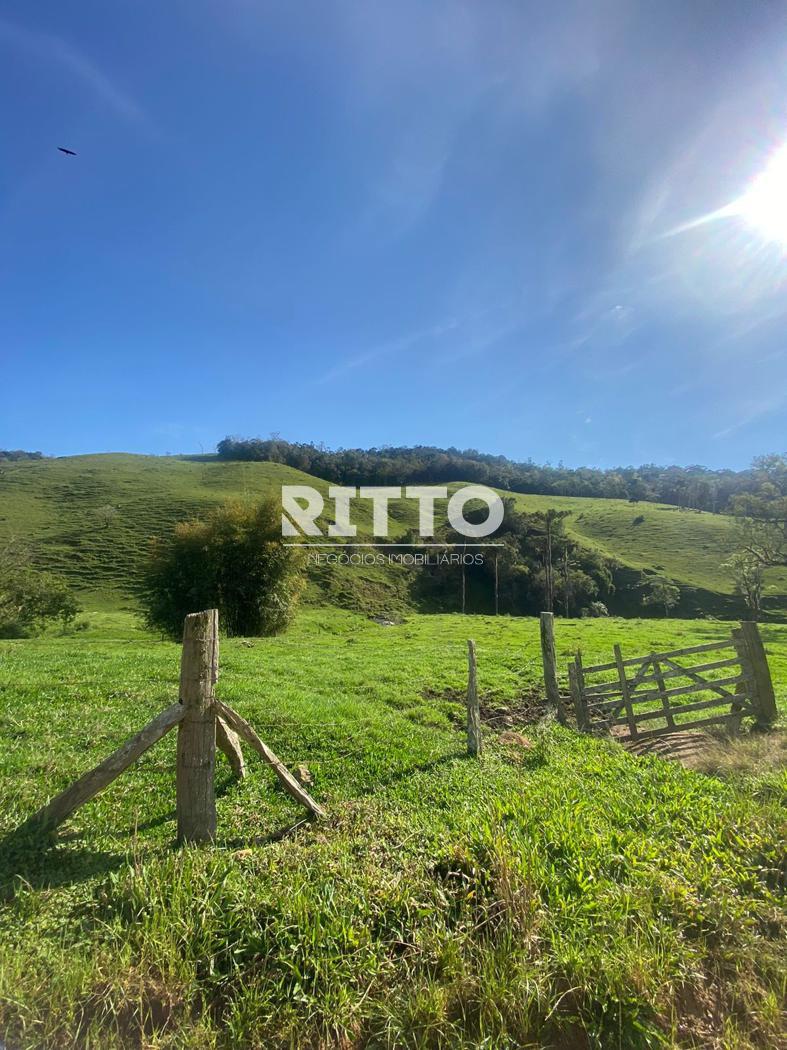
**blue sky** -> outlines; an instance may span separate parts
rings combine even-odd
[[[63,454],[108,450],[151,452],[209,451],[227,433],[320,441],[332,446],[426,443],[470,447],[545,462],[607,466],[654,461],[742,467],[757,453],[783,450],[787,407],[787,249],[772,193],[758,227],[734,213],[681,229],[740,198],[787,138],[787,7],[772,3],[580,1],[576,3],[202,0],[41,0],[0,5],[0,77],[4,112],[0,160],[0,445]]]

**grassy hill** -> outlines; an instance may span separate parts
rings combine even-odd
[[[66,574],[82,591],[84,600],[92,608],[112,608],[128,604],[131,597],[130,585],[148,548],[149,538],[168,532],[177,521],[194,516],[228,500],[247,500],[277,492],[282,484],[310,484],[327,495],[328,483],[288,467],[271,463],[222,463],[212,459],[198,460],[118,454],[94,455],[3,464],[0,468],[0,535],[21,537],[33,543],[41,567]],[[384,604],[386,595],[396,605],[404,588],[405,574],[373,567],[358,573],[337,571],[324,575],[323,590],[332,588],[339,603],[350,601],[352,588],[363,588]],[[394,531],[417,525],[416,511],[404,503],[393,512]],[[371,533],[371,508],[361,506],[358,517],[360,530]]]
[[[129,602],[129,585],[151,536],[166,532],[177,521],[229,499],[247,499],[278,491],[281,484],[311,484],[327,495],[329,483],[280,464],[260,462],[224,462],[208,457],[189,459],[118,454],[103,454],[1,464],[0,469],[0,535],[17,535],[33,542],[41,564],[72,578],[93,606],[110,608]],[[618,586],[633,583],[643,569],[673,578],[691,594],[685,613],[703,610],[723,615],[740,613],[740,605],[732,596],[731,581],[722,566],[732,540],[732,520],[726,516],[678,509],[670,506],[603,499],[515,495],[519,508],[532,511],[553,507],[570,511],[568,529],[578,540],[615,560],[623,569]],[[337,569],[313,574],[312,598],[323,596],[341,605],[365,604],[371,611],[393,611],[406,606],[406,572],[377,567],[348,571]],[[766,607],[775,615],[787,614],[787,570],[777,570],[768,577]],[[393,537],[417,525],[417,508],[407,500],[391,506]],[[371,534],[371,507],[361,500],[354,514],[361,534]]]
[[[672,579],[684,588],[696,590],[695,607],[721,614],[728,610],[732,616],[740,611],[737,598],[727,602],[733,595],[732,581],[723,564],[731,552],[734,541],[734,520],[727,515],[681,509],[670,505],[609,499],[516,495],[518,508],[527,511],[542,511],[550,507],[571,512],[566,528],[576,539],[632,570],[658,573]],[[781,616],[787,613],[787,568],[769,570],[766,576],[765,606],[771,614]]]

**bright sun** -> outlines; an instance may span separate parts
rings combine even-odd
[[[763,172],[754,178],[748,190],[728,208],[728,214],[736,214],[768,240],[777,241],[787,247],[787,145],[776,152]]]

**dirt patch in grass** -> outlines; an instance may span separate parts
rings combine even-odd
[[[629,752],[639,755],[654,755],[679,762],[688,768],[721,777],[779,772],[787,767],[787,731],[777,729],[767,732],[754,732],[737,735],[690,730],[644,741],[632,740],[621,741]]]
[[[690,768],[698,753],[706,746],[707,735],[701,731],[676,732],[667,736],[641,741],[624,738],[625,726],[618,734],[613,731],[613,735],[630,753],[640,756],[654,756],[677,761]]]
[[[503,731],[512,727],[535,723],[546,716],[547,710],[544,698],[535,691],[506,701],[483,695],[478,698],[482,723],[495,730]],[[446,701],[460,706],[454,717],[457,722],[464,722],[466,710],[466,695],[463,690],[449,689],[441,691],[427,688],[421,693],[426,701]]]
[[[132,971],[128,976],[127,987],[121,988],[107,984],[98,986],[77,1008],[78,1045],[87,1045],[91,1032],[101,1032],[105,1026],[116,1031],[123,1045],[134,1047],[147,1047],[152,1039],[176,1028],[183,1022],[188,1012],[180,991],[169,987],[167,982],[137,975]]]

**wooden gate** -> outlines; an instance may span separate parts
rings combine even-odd
[[[744,621],[727,639],[638,657],[624,658],[619,645],[614,646],[614,662],[584,667],[579,651],[568,669],[570,689],[579,728],[588,731],[598,727],[610,729],[623,739],[640,740],[712,725],[726,725],[737,731],[743,718],[752,717],[760,728],[770,725],[776,718],[775,696],[764,647],[756,623]],[[697,658],[702,653],[706,662],[691,665],[687,658]],[[696,712],[714,711],[709,717],[692,718]],[[706,654],[719,652],[719,658],[708,660]]]

